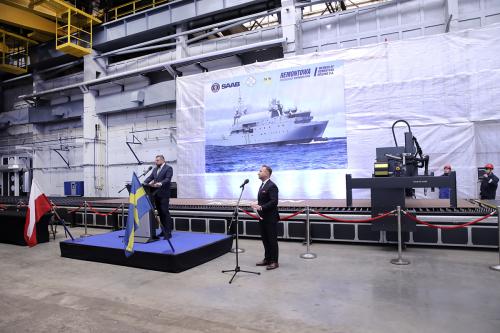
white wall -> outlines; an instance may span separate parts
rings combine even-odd
[[[175,111],[173,107],[164,106],[130,112],[114,113],[107,116],[108,135],[106,139],[106,148],[103,158],[105,162],[104,170],[106,177],[105,191],[107,196],[127,196],[126,190],[120,194],[117,193],[131,177],[133,171],[139,174],[152,163],[156,154],[163,154],[174,169],[174,182],[176,178],[176,154]],[[64,181],[83,181],[82,155],[83,133],[80,121],[69,122],[39,126],[35,141],[34,174],[36,180],[44,191],[50,195],[64,195]],[[69,161],[71,169],[67,167],[63,160],[51,149],[60,147],[57,141],[41,143],[45,140],[53,140],[59,137],[64,138],[77,137],[77,140],[63,140],[63,146],[70,145],[70,152],[60,152]],[[142,144],[132,146],[139,158],[149,164],[139,165],[125,143],[132,140],[133,133]],[[99,165],[99,152],[97,148],[96,159]],[[100,172],[97,165],[96,173]]]
[[[166,105],[149,109],[123,113],[114,113],[107,116],[108,135],[107,142],[107,154],[108,167],[107,169],[109,196],[118,196],[117,191],[123,187],[126,181],[130,181],[132,172],[135,171],[139,174],[151,164],[157,154],[163,154],[168,162],[174,169],[174,173],[173,180],[176,181],[176,167],[177,153],[175,140],[176,138],[176,125],[175,110],[173,106]],[[143,144],[137,145],[131,145],[133,149],[141,161],[148,163],[147,165],[138,166],[136,160],[126,144],[127,141],[133,141],[133,135]],[[126,190],[120,194],[126,196]]]
[[[82,127],[80,119],[61,123],[34,126],[33,147],[33,178],[47,195],[64,195],[64,181],[82,181]],[[67,151],[60,151],[61,155],[70,163],[69,169],[63,160],[53,149],[60,149],[61,147],[70,149]],[[61,141],[57,141],[60,137]]]

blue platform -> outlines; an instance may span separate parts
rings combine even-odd
[[[61,256],[69,258],[113,264],[169,272],[180,272],[204,263],[228,252],[232,244],[232,237],[224,234],[211,234],[187,232],[173,232],[171,242],[175,250],[173,253],[167,241],[163,239],[144,244],[135,243],[134,248],[134,254],[127,258],[124,252],[123,236],[124,230],[70,240],[60,241]]]

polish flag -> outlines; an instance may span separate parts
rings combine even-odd
[[[24,236],[27,244],[30,247],[37,245],[36,228],[36,224],[43,215],[50,211],[52,207],[48,199],[33,180],[31,187],[28,209],[26,215],[25,232]]]

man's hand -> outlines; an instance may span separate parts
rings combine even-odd
[[[483,176],[484,178],[488,178],[489,176],[486,172]]]
[[[159,182],[155,183],[153,183],[152,186],[157,188],[161,187],[162,184]]]
[[[256,204],[252,204],[251,207],[256,210],[259,211],[263,210],[262,209],[262,207],[260,205]]]

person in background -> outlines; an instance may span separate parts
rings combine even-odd
[[[448,187],[440,187],[439,190],[439,199],[449,199],[450,197],[450,188]],[[444,167],[443,171],[444,171],[442,176],[449,176],[452,170],[452,169],[450,164],[446,164]]]
[[[496,196],[496,192],[498,185],[499,179],[493,172],[494,167],[491,163],[485,164],[485,169],[486,173],[483,176],[481,180],[480,191],[480,199],[485,200],[494,200]]]

